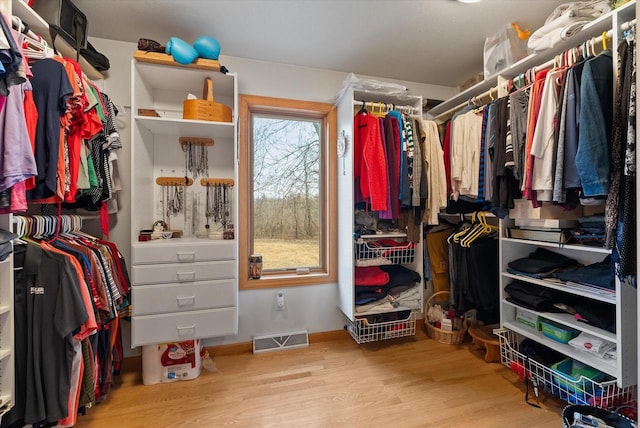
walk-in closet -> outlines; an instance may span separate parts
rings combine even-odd
[[[638,427],[637,134],[637,0],[382,0],[378,1],[274,0],[156,2],[68,0],[0,0],[0,428],[232,426],[251,427]]]

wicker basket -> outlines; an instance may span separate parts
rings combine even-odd
[[[220,103],[214,102],[213,87],[213,82],[211,78],[206,78],[204,83],[203,96],[202,100],[198,99],[194,100],[190,99],[184,100],[183,105],[183,119],[202,120],[211,121],[228,122],[232,122],[232,113],[231,108]]]
[[[427,315],[428,311],[432,306],[437,297],[441,296],[443,298],[448,299],[449,293],[448,291],[441,291],[435,293],[427,299],[425,303],[424,320],[428,336],[440,343],[447,344],[453,344],[457,345],[463,343],[467,330],[466,318],[463,322],[463,328],[459,330],[449,331],[437,328],[429,323]]]

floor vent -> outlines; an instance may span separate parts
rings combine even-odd
[[[253,353],[258,353],[306,347],[309,345],[307,331],[301,331],[297,332],[291,332],[284,334],[277,334],[265,336],[254,337],[253,342]]]

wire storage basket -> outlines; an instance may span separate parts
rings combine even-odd
[[[449,291],[441,291],[435,293],[429,297],[425,303],[425,307],[424,312],[425,316],[424,320],[428,337],[433,339],[440,343],[447,344],[453,344],[457,345],[463,343],[467,331],[466,316],[462,328],[450,331],[439,328],[430,323],[427,315],[436,302],[440,301],[441,302],[445,301],[448,302],[449,296]]]
[[[540,390],[553,395],[571,404],[591,406],[611,410],[615,410],[637,400],[637,385],[623,388],[618,387],[615,379],[609,380],[605,377],[595,375],[596,370],[586,366],[581,374],[577,375],[567,370],[570,360],[564,360],[550,366],[541,363],[519,351],[520,345],[525,338],[521,335],[505,328],[493,330],[500,342],[501,363],[519,374],[521,380],[527,378]]]
[[[357,317],[353,321],[349,320],[346,328],[354,340],[359,344],[396,338],[411,336],[415,336],[415,313],[412,311],[402,311]]]
[[[406,241],[400,242],[390,238],[381,238],[377,235],[367,235],[359,237],[355,242],[355,265],[359,267],[368,266],[374,266],[398,264],[408,264],[413,263],[415,255],[415,243]]]

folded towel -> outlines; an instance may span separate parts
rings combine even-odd
[[[558,6],[546,20],[544,25],[533,33],[528,40],[528,48],[537,51],[542,51],[553,47],[561,41],[569,38],[580,32],[585,25],[595,19],[610,11],[611,7],[608,1],[604,0],[591,0],[593,1],[571,2]]]

